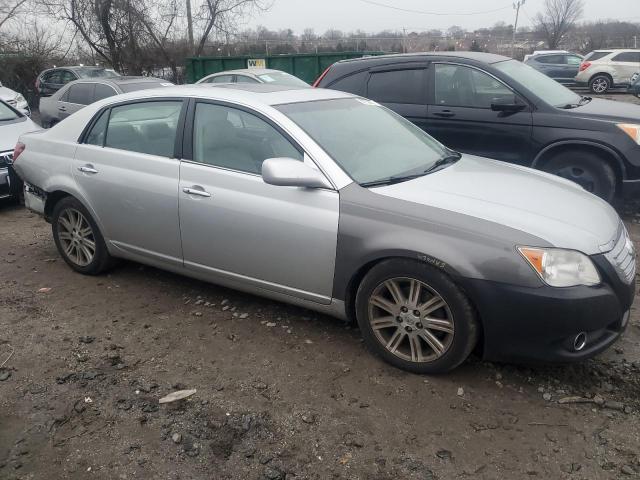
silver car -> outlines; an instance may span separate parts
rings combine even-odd
[[[462,363],[475,348],[485,359],[571,361],[589,358],[613,344],[626,328],[635,291],[635,251],[622,222],[610,205],[568,181],[542,172],[451,151],[403,118],[370,100],[337,91],[257,85],[215,87],[173,87],[118,96],[91,105],[44,133],[22,135],[15,167],[26,183],[26,204],[51,222],[54,240],[63,259],[77,272],[94,275],[108,270],[116,256],[356,321],[368,345],[390,363],[416,373],[446,372]]]
[[[238,83],[258,83],[278,85],[301,88],[311,87],[306,82],[292,75],[282,71],[273,69],[255,69],[242,69],[225,71],[209,75],[196,82],[196,84],[215,84]]]
[[[110,78],[82,79],[68,83],[52,95],[40,98],[40,117],[43,127],[48,128],[61,121],[77,111],[94,102],[113,96],[129,92],[174,85],[172,83],[160,78],[136,76],[115,76]]]

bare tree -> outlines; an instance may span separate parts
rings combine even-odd
[[[0,30],[2,30],[3,25],[10,20],[16,17],[20,12],[27,2],[27,0],[0,0]]]
[[[544,11],[540,13],[536,16],[536,26],[538,31],[543,34],[549,49],[557,49],[565,36],[575,25],[582,15],[584,4],[584,0],[545,0],[545,4]]]

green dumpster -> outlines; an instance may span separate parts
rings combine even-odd
[[[285,71],[309,83],[313,83],[327,67],[340,60],[375,55],[380,55],[384,52],[337,52],[335,53],[301,54],[289,54],[268,56],[264,55],[252,55],[233,57],[191,57],[186,59],[186,78],[188,83],[193,83],[206,76],[211,74],[229,70],[251,68],[270,68]]]

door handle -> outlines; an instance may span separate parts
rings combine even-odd
[[[91,174],[95,174],[99,173],[98,170],[94,169],[92,166],[86,165],[87,166],[82,166],[78,167],[78,170],[81,172]]]
[[[211,194],[207,192],[200,188],[193,187],[191,188],[186,187],[182,189],[184,193],[191,195],[199,196],[208,198],[211,197]]]
[[[453,111],[449,110],[441,110],[443,111],[434,112],[434,115],[439,117],[450,118],[448,117],[453,117],[456,115]]]

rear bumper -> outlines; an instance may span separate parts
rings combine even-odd
[[[467,280],[464,286],[479,312],[484,330],[484,359],[492,361],[564,362],[580,361],[594,356],[610,347],[622,335],[628,323],[630,309],[635,293],[635,284],[627,285],[622,282],[603,256],[594,256],[594,261],[598,266],[604,281],[597,287],[585,287],[555,288],[546,286],[538,288],[519,287],[482,280]],[[586,333],[587,344],[578,352],[574,347],[574,341],[579,334]]]

